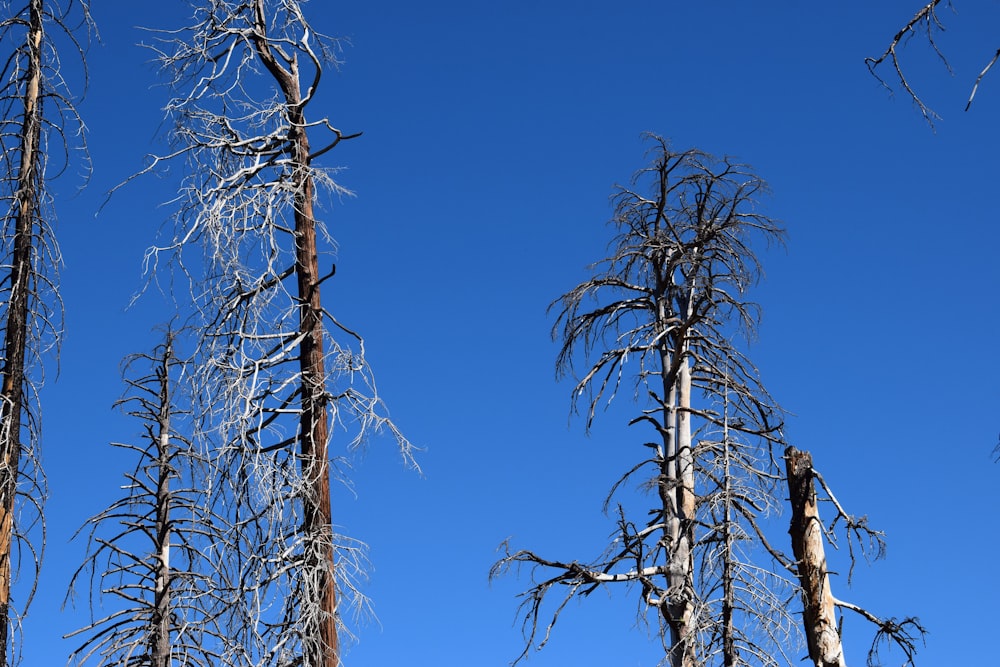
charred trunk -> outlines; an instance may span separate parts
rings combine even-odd
[[[41,0],[31,0],[26,43],[24,49],[26,60],[19,162],[14,200],[12,250],[10,259],[9,288],[5,334],[5,361],[2,373],[0,441],[0,665],[8,665],[9,617],[12,570],[12,546],[16,530],[14,526],[15,501],[21,454],[21,418],[24,407],[25,358],[29,328],[29,303],[32,294],[35,224],[38,213],[38,185],[40,177],[41,97],[41,46],[43,33]]]

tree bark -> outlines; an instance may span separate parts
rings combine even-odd
[[[21,450],[20,432],[24,398],[25,357],[29,327],[29,303],[32,291],[34,225],[38,212],[38,187],[40,164],[41,111],[40,107],[42,22],[42,0],[30,0],[27,39],[24,47],[27,58],[25,74],[24,111],[20,137],[20,161],[16,178],[13,243],[10,265],[10,288],[5,333],[5,361],[2,373],[0,443],[0,665],[8,665],[9,613],[12,570],[11,554],[14,537],[14,511]]]
[[[297,188],[295,220],[296,240],[296,273],[300,301],[300,332],[304,334],[300,350],[302,410],[300,421],[301,453],[301,467],[306,486],[304,501],[304,526],[307,554],[304,577],[315,577],[312,592],[318,598],[305,603],[320,606],[316,615],[317,636],[306,642],[306,666],[311,667],[337,667],[339,662],[336,620],[337,607],[332,540],[332,517],[328,444],[328,403],[324,351],[324,331],[319,285],[319,275],[313,202],[314,184],[308,172],[309,143],[303,128],[295,133],[295,156],[297,173],[293,178]],[[292,126],[302,128],[305,120],[297,113],[292,115]]]
[[[302,607],[304,617],[303,658],[305,667],[337,667],[339,663],[339,640],[337,632],[337,601],[333,545],[328,444],[329,405],[325,369],[323,312],[319,285],[320,279],[314,211],[315,186],[310,170],[310,145],[306,128],[297,59],[293,56],[285,68],[278,62],[266,38],[267,28],[263,0],[255,0],[256,29],[255,47],[259,57],[278,84],[284,97],[290,127],[288,138],[292,151],[292,180],[295,189],[294,202],[295,273],[299,300],[299,332],[303,334],[299,352],[299,364],[301,381],[300,462],[305,488],[303,499],[305,559],[303,575],[305,596]]]
[[[811,454],[790,447],[785,450],[786,467],[792,513],[790,530],[793,552],[795,556],[803,604],[803,621],[810,657],[815,667],[845,667],[842,645],[837,626],[834,599],[831,592],[824,549],[824,532],[818,510]]]

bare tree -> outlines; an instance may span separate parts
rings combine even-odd
[[[175,392],[183,376],[183,365],[174,354],[172,332],[165,339],[151,354],[135,355],[128,360],[123,373],[129,390],[118,404],[144,423],[144,444],[112,443],[139,456],[135,469],[126,475],[125,495],[87,521],[88,557],[75,574],[70,588],[83,583],[90,589],[91,622],[68,636],[83,636],[83,642],[72,652],[71,663],[157,667],[217,665],[218,637],[216,619],[220,614],[215,579],[203,555],[213,541],[213,522],[203,500],[204,468],[190,441],[179,433],[179,423],[191,427],[190,412],[181,407]]]
[[[4,3],[4,16],[0,23],[0,42],[8,49],[0,82],[0,194],[7,210],[0,239],[0,319],[3,341],[3,357],[0,361],[0,665],[9,665],[17,652],[10,631],[18,625],[17,614],[12,608],[12,585],[25,561],[35,570],[31,582],[36,581],[45,536],[29,541],[26,536],[33,526],[45,527],[40,515],[45,494],[44,476],[38,464],[39,416],[37,390],[42,380],[40,356],[56,342],[61,329],[61,308],[56,287],[59,250],[52,233],[52,209],[47,180],[68,163],[73,149],[81,146],[82,127],[62,76],[57,41],[81,52],[75,33],[89,30],[89,13],[86,1],[51,2],[40,0],[27,0],[20,4]],[[22,614],[27,607],[34,590],[34,582],[21,605]],[[68,23],[72,14],[81,15],[81,26]]]
[[[654,437],[643,444],[649,453],[613,485],[608,502],[628,483],[640,478],[652,501],[635,523],[621,503],[616,504],[617,528],[603,555],[589,562],[546,559],[529,550],[510,551],[492,568],[494,576],[514,567],[528,566],[536,577],[522,604],[527,650],[544,645],[566,602],[606,584],[627,584],[639,589],[639,614],[656,613],[668,665],[690,667],[721,660],[723,664],[776,664],[795,629],[776,592],[790,587],[783,577],[753,563],[772,550],[765,540],[758,520],[775,504],[775,482],[781,478],[771,447],[783,441],[780,410],[760,383],[755,367],[733,343],[734,335],[754,332],[758,309],[744,297],[761,273],[754,247],[782,239],[780,226],[757,210],[757,200],[768,188],[747,166],[695,150],[675,152],[664,139],[651,135],[651,163],[613,196],[615,236],[610,257],[593,267],[595,275],[553,303],[559,314],[553,334],[563,339],[557,371],[570,374],[581,356],[587,362],[573,390],[573,409],[584,407],[588,429],[600,403],[612,400],[624,384],[633,384],[639,412],[630,424],[647,426]],[[551,591],[558,590],[553,610],[543,606]]]
[[[934,121],[940,119],[939,115],[925,103],[912,84],[900,59],[900,50],[915,35],[921,35],[951,74],[952,69],[947,58],[938,45],[935,37],[946,28],[938,13],[941,6],[952,7],[951,0],[932,0],[918,10],[909,21],[898,30],[883,53],[877,57],[869,57],[865,59],[868,69],[885,88],[891,92],[892,88],[879,73],[881,66],[891,66],[892,76],[915,104],[926,121],[933,127]],[[968,112],[978,91],[979,85],[1000,58],[1000,48],[997,48],[989,58],[984,59],[985,65],[974,81],[965,108]]]
[[[335,267],[321,268],[320,256],[333,246],[315,211],[321,194],[348,194],[333,178],[334,169],[319,167],[316,160],[356,134],[344,134],[325,117],[308,118],[326,67],[336,65],[337,42],[312,29],[296,0],[193,1],[194,15],[188,27],[158,33],[154,47],[177,95],[167,109],[174,122],[172,155],[153,159],[150,170],[166,159],[188,163],[173,239],[150,252],[148,259],[155,266],[163,256],[189,281],[199,330],[194,375],[209,423],[202,437],[214,440],[212,502],[229,527],[215,554],[222,590],[230,591],[227,660],[236,663],[331,667],[339,663],[342,595],[352,604],[366,604],[351,579],[365,555],[359,543],[338,537],[333,531],[330,484],[339,475],[330,449],[331,426],[341,425],[352,432],[349,447],[360,445],[374,431],[389,430],[407,461],[412,462],[410,444],[387,418],[365,359],[361,337],[335,319],[321,300],[321,285],[334,275]]]
[[[838,522],[843,526],[849,550],[852,571],[858,555],[877,558],[885,556],[884,534],[868,527],[866,518],[852,516],[845,511],[823,479],[813,467],[812,456],[789,446],[785,453],[788,484],[792,514],[789,532],[791,537],[803,607],[802,620],[809,650],[809,658],[816,667],[844,667],[846,663],[842,643],[842,624],[838,622],[837,611],[850,610],[878,628],[868,656],[868,664],[872,667],[879,664],[879,651],[884,644],[894,644],[907,657],[904,666],[914,664],[918,641],[927,632],[916,617],[910,617],[900,620],[894,618],[882,619],[861,606],[834,598],[830,583],[824,544],[835,536]],[[835,509],[835,517],[828,528],[823,524],[819,514],[819,498],[814,485],[817,480]]]
[[[726,423],[722,429],[715,429],[720,437],[703,437],[699,445],[703,470],[701,522],[703,529],[696,571],[708,613],[705,665],[720,663],[725,667],[740,665],[776,665],[793,662],[788,655],[798,641],[794,620],[787,603],[794,593],[794,585],[782,570],[774,568],[774,560],[788,570],[790,564],[785,556],[771,548],[763,536],[758,518],[779,510],[772,485],[758,482],[772,477],[770,466],[763,470],[760,453],[739,440]]]

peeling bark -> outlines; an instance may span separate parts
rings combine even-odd
[[[837,625],[835,603],[830,587],[824,548],[824,532],[818,510],[811,454],[789,447],[785,452],[787,475],[792,513],[790,532],[800,585],[803,607],[803,621],[810,657],[815,667],[845,667],[842,645]]]
[[[672,477],[662,484],[671,487],[673,515],[671,519],[670,574],[669,600],[664,609],[671,632],[671,645],[669,656],[672,667],[696,667],[694,660],[692,619],[694,608],[694,578],[695,504],[694,465],[690,414],[691,400],[691,383],[690,360],[682,359],[676,372],[669,368],[664,369],[664,376],[672,380],[670,395],[672,399],[668,417],[676,434],[676,451],[671,468]]]

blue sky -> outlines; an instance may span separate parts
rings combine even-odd
[[[339,245],[336,277],[325,294],[329,309],[362,334],[391,415],[418,446],[424,477],[405,469],[386,440],[355,459],[355,489],[334,489],[335,516],[345,532],[370,544],[374,570],[368,587],[380,621],[364,624],[344,664],[505,665],[521,651],[514,596],[528,580],[486,581],[501,540],[567,560],[596,557],[613,525],[600,511],[607,488],[639,455],[641,440],[624,426],[632,412],[625,402],[602,415],[590,436],[568,415],[570,383],[556,383],[547,304],[586,277],[586,265],[604,256],[611,189],[644,164],[642,131],[670,136],[675,146],[738,156],[772,184],[766,212],[785,222],[789,246],[764,253],[767,280],[753,293],[765,315],[752,355],[770,391],[790,413],[786,435],[799,448],[808,449],[844,504],[888,533],[888,559],[833,582],[835,594],[885,615],[918,615],[930,631],[919,665],[984,664],[993,608],[1000,586],[989,568],[1000,524],[993,511],[1000,470],[989,455],[1000,431],[995,340],[999,276],[996,186],[1000,72],[985,81],[970,112],[961,111],[976,75],[995,51],[1000,4],[958,1],[938,42],[955,66],[953,77],[916,38],[902,53],[914,83],[943,118],[932,132],[902,93],[891,97],[865,70],[864,56],[878,55],[920,2],[863,3],[627,2],[313,2],[305,8],[318,31],[347,38],[341,69],[324,78],[321,107],[343,131],[365,133],[324,157],[357,197],[324,202],[324,214]],[[58,377],[53,366],[42,396],[49,535],[40,591],[25,622],[25,664],[60,664],[74,646],[58,637],[82,624],[82,614],[59,610],[70,576],[85,554],[70,534],[116,495],[129,459],[106,444],[138,435],[140,427],[110,409],[121,392],[120,358],[155,345],[154,327],[170,315],[154,296],[125,309],[142,282],[141,256],[169,216],[170,178],[147,178],[122,190],[96,215],[106,192],[159,150],[165,97],[135,26],[174,27],[185,18],[184,3],[94,3],[101,39],[89,49],[90,89],[81,105],[95,166],[88,190],[76,196],[72,177],[57,182],[66,332]],[[626,590],[569,604],[549,646],[530,657],[529,665],[652,665],[662,653],[636,619]],[[847,619],[848,664],[862,664],[871,633],[860,621]],[[781,540],[787,513],[771,533]]]

